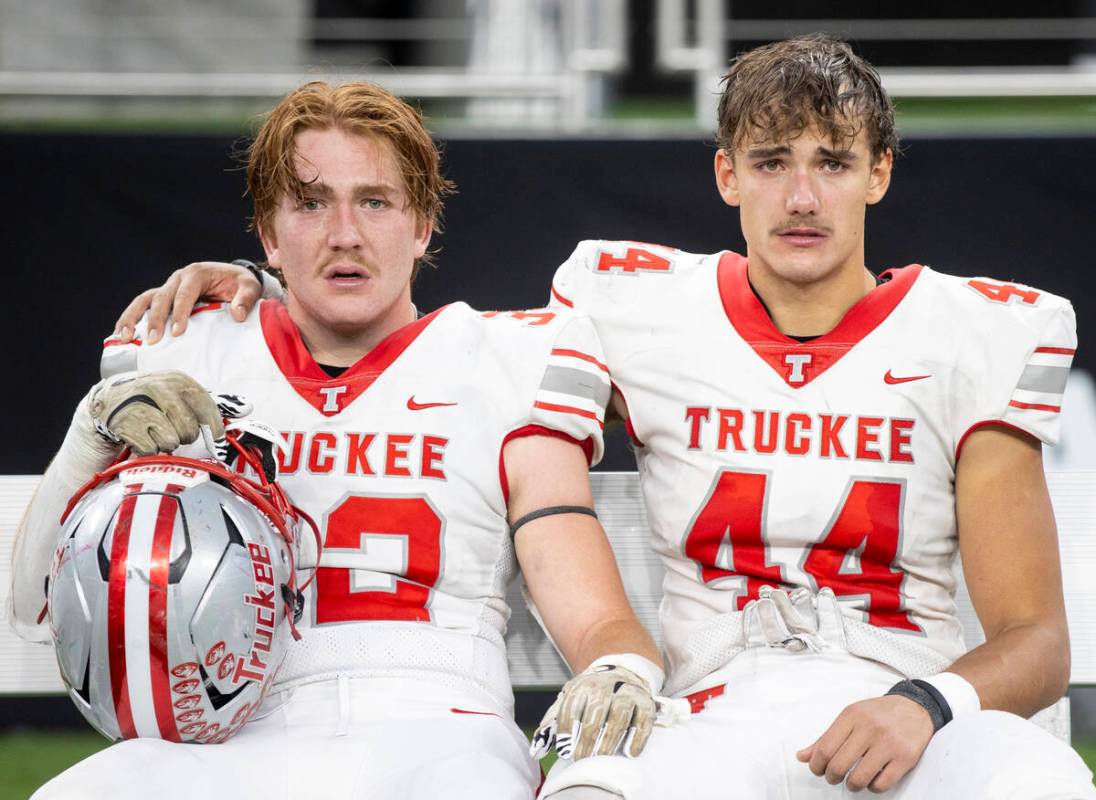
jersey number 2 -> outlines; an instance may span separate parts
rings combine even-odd
[[[316,575],[316,624],[372,620],[432,621],[429,606],[430,593],[441,574],[442,519],[425,498],[351,496],[331,511],[327,518],[325,546]]]
[[[865,596],[869,623],[880,627],[921,631],[900,606],[902,573],[891,568],[898,550],[903,485],[897,482],[854,480],[823,539],[812,546],[802,559],[802,568],[819,588],[830,587],[837,596]],[[726,579],[744,580],[744,590],[737,599],[739,610],[756,597],[762,585],[778,587],[786,583],[781,565],[768,563],[764,516],[768,474],[725,470],[719,473],[702,508],[697,514],[685,538],[685,555],[699,564],[705,584]]]

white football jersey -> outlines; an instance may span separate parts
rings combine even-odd
[[[277,680],[281,686],[344,675],[420,676],[427,680],[478,686],[506,709],[512,706],[503,635],[509,614],[504,592],[515,571],[515,556],[507,522],[507,485],[500,452],[507,439],[538,433],[562,434],[582,444],[592,462],[601,458],[604,411],[610,389],[602,351],[589,320],[564,311],[477,312],[461,302],[447,306],[393,333],[343,374],[332,379],[314,362],[282,303],[267,301],[242,324],[235,322],[220,304],[197,309],[186,334],[148,346],[141,327],[134,345],[107,340],[102,362],[104,376],[126,371],[183,370],[211,391],[237,393],[254,403],[253,418],[282,430],[290,449],[279,457],[280,482],[292,501],[315,519],[326,543],[315,578],[307,592],[301,641],[292,645]]]
[[[834,590],[852,632],[870,633],[858,651],[910,674],[938,671],[963,653],[963,638],[955,612],[953,564],[957,551],[954,482],[958,454],[968,433],[987,423],[1016,427],[1050,444],[1056,440],[1061,397],[1076,344],[1074,311],[1066,300],[1023,285],[948,276],[916,264],[892,271],[827,334],[803,344],[778,332],[748,282],[745,258],[731,252],[697,255],[635,242],[586,241],[558,271],[552,287],[553,304],[572,306],[594,319],[613,379],[626,402],[654,544],[667,568],[661,619],[670,668],[669,689],[685,689],[716,666],[704,641],[718,615],[742,610],[763,585]]]

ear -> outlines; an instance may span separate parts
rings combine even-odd
[[[265,224],[258,226],[258,234],[265,253],[267,263],[276,268],[280,269],[278,262],[278,257],[279,253],[277,243],[277,239],[274,233],[272,221],[269,221]]]
[[[714,166],[716,183],[719,193],[726,204],[736,207],[740,205],[740,200],[736,168],[732,154],[728,153],[725,149],[720,148],[715,155]]]
[[[893,163],[893,150],[887,149],[871,167],[866,202],[870,205],[875,204],[882,200],[888,190],[891,178]]]
[[[423,219],[418,219],[416,223],[415,248],[415,258],[418,259],[424,256],[427,251],[432,235],[433,227],[430,221]]]

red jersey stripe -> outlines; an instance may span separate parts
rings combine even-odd
[[[137,734],[134,723],[129,697],[125,651],[125,601],[126,577],[130,532],[140,484],[136,484],[122,501],[112,541],[108,587],[108,618],[107,623],[109,668],[112,697],[121,736],[134,739]]]
[[[551,293],[553,297],[566,307],[573,308],[574,306],[573,302],[557,291],[553,284],[551,288]]]
[[[119,339],[109,339],[104,341],[103,347],[122,346],[131,344],[134,345],[139,346],[143,343],[138,337],[127,342],[124,342]]]
[[[717,288],[729,323],[738,336],[793,389],[801,389],[823,374],[887,319],[907,295],[924,269],[917,264],[885,271],[890,279],[872,290],[849,309],[835,327],[827,333],[807,342],[800,342],[780,332],[749,283],[747,259],[727,251],[720,259],[716,276]],[[796,373],[789,368],[788,355],[811,356],[804,373]]]
[[[1021,409],[1036,410],[1057,413],[1061,411],[1061,407],[1059,406],[1044,404],[1025,403],[1010,399],[1009,406]]]
[[[555,348],[551,350],[551,355],[558,356],[562,356],[576,358],[593,364],[603,371],[607,373],[609,372],[607,365],[590,355],[575,350],[562,348]]]
[[[529,436],[547,436],[562,439],[578,445],[583,449],[588,465],[593,461],[594,444],[590,436],[581,441],[567,434],[557,430],[538,425],[527,425],[510,432],[504,438],[499,453],[499,469],[500,485],[505,504],[509,505],[509,485],[503,456],[503,452],[507,443],[512,440]]]
[[[277,301],[267,300],[259,305],[260,320],[266,344],[281,373],[302,398],[325,416],[334,416],[346,408],[372,385],[384,372],[415,340],[419,335],[448,305],[441,308],[393,332],[337,378],[332,378],[315,362],[283,304]],[[327,397],[320,388],[335,388],[346,387],[334,404],[337,408],[329,410]]]
[[[1001,420],[983,420],[971,426],[961,437],[956,447],[955,454],[956,463],[959,460],[963,446],[970,435],[979,429],[990,426],[997,426],[1007,428],[1029,436],[1035,436],[1032,432],[1013,424],[1005,422]]]
[[[172,535],[178,510],[178,501],[175,495],[181,490],[181,486],[169,484],[161,498],[157,513],[153,537],[149,578],[149,656],[153,705],[160,734],[163,739],[177,742],[181,741],[174,717],[171,696],[168,649],[167,610]]]
[[[1066,355],[1075,355],[1077,349],[1073,348],[1051,347],[1037,347],[1034,352],[1037,353],[1051,354]]]
[[[468,710],[455,707],[451,707],[450,711],[455,714],[477,715],[488,716],[500,716],[494,712]]]
[[[539,401],[535,401],[534,407],[549,411],[572,414],[597,421],[600,427],[604,428],[604,425],[595,413],[587,410],[569,406],[561,405]]]
[[[194,316],[207,311],[216,310],[222,307],[223,303],[218,302],[196,307],[191,311],[190,316]]]

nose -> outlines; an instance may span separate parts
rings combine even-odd
[[[333,214],[329,217],[330,223],[328,234],[328,245],[333,249],[339,250],[356,248],[363,244],[363,233],[361,227],[361,221],[356,214],[354,204],[349,204],[340,203],[335,206]]]
[[[786,202],[786,213],[791,214],[815,214],[819,208],[818,196],[809,173],[805,171],[797,171],[790,178],[790,184]]]

